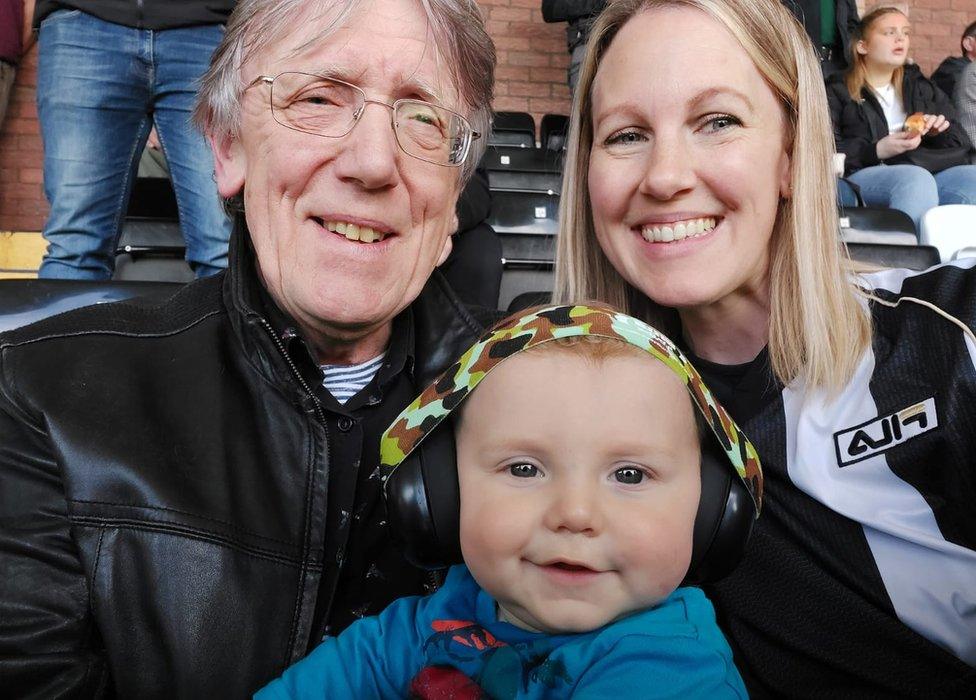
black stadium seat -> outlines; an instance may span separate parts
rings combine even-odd
[[[184,283],[195,278],[191,269],[185,259],[185,244],[178,221],[173,220],[132,217],[125,219],[116,252],[114,280],[135,281],[150,281]]]
[[[133,217],[176,220],[178,216],[178,209],[174,191],[170,179],[165,177],[139,177],[134,179],[127,210],[127,217]]]
[[[865,207],[848,207],[841,210],[840,217],[841,236],[846,242],[869,243],[886,243],[911,245],[918,242],[917,230],[910,216],[899,210],[887,208]]]
[[[153,218],[127,217],[124,221],[117,249],[117,253],[128,253],[132,254],[151,253],[168,254],[182,258],[185,253],[185,242],[178,221]]]
[[[126,216],[117,245],[113,280],[185,283],[193,279],[192,270],[185,261],[185,243],[179,226],[177,204],[169,178],[141,177],[134,181]]]
[[[543,303],[549,298],[553,285],[553,265],[551,261],[511,260],[505,259],[503,263],[503,272],[498,307],[515,311],[537,303]],[[516,304],[517,299],[523,300]]]
[[[554,236],[558,230],[557,222],[559,197],[553,194],[533,192],[513,192],[501,191],[492,193],[492,206],[488,222],[498,234],[525,234]]]
[[[569,118],[565,115],[551,114],[545,114],[542,119],[540,125],[540,141],[542,148],[552,151],[565,151],[568,137]]]
[[[146,282],[130,282],[46,279],[13,279],[0,281],[0,331],[16,328],[75,308],[139,297],[162,300],[174,294],[182,285],[170,283]]]
[[[551,301],[551,292],[547,291],[533,291],[522,293],[515,297],[507,306],[507,312],[510,314],[535,306],[547,304]]]
[[[505,171],[558,174],[562,174],[562,155],[541,149],[531,148],[521,148],[506,146],[489,146],[481,161],[481,166],[490,171]]]
[[[493,119],[492,131],[488,138],[489,145],[496,145],[529,148],[535,148],[535,124],[531,115],[524,112],[503,112],[496,112]]]
[[[859,243],[851,242],[846,245],[852,260],[889,268],[905,268],[915,270],[923,270],[940,263],[939,251],[934,246],[866,243]]]
[[[560,173],[551,172],[527,172],[511,170],[494,170],[488,171],[489,187],[494,192],[502,191],[533,192],[556,194],[560,193],[562,176]]]

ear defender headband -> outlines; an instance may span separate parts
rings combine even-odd
[[[417,397],[397,418],[382,436],[380,454],[390,527],[411,562],[425,568],[439,568],[462,561],[459,540],[459,516],[460,504],[454,436],[451,421],[444,421],[492,369],[511,355],[560,338],[592,336],[622,341],[639,348],[666,365],[682,381],[709,430],[701,438],[701,496],[695,522],[691,563],[685,584],[712,582],[731,572],[741,558],[754,521],[760,512],[762,495],[762,471],[755,448],[708,389],[697,371],[671,340],[651,326],[608,307],[589,305],[564,305],[538,308],[505,320],[491,330]]]

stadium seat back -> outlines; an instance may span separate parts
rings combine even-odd
[[[922,245],[912,245],[865,243],[852,242],[847,244],[848,253],[853,260],[888,268],[905,268],[915,270],[923,270],[940,263],[938,250],[932,246]]]
[[[976,246],[969,246],[956,251],[953,255],[952,260],[962,259],[976,257]]]
[[[499,191],[492,193],[492,206],[488,222],[499,235],[510,234],[521,234],[554,236],[558,229],[558,211],[559,197],[553,194],[534,192],[517,192]]]
[[[918,242],[917,232],[914,223],[910,217],[902,211],[888,208],[866,207],[848,207],[841,210],[840,223],[841,238],[847,242],[864,243],[885,243],[911,245]]]
[[[956,252],[964,248],[976,245],[976,205],[966,205],[957,204],[933,207],[922,216],[920,240],[922,244],[936,246],[943,262],[953,259]]]
[[[559,173],[541,172],[528,172],[507,170],[488,171],[489,186],[492,192],[505,191],[530,192],[536,192],[552,194],[560,194],[562,177]]]
[[[0,332],[26,325],[63,312],[82,307],[140,297],[162,300],[174,294],[182,285],[170,283],[120,282],[49,279],[13,279],[0,281]]]
[[[536,173],[547,173],[561,175],[562,171],[562,154],[535,148],[519,148],[507,146],[489,146],[479,165],[490,172],[495,171],[523,172]]]
[[[124,221],[116,252],[135,254],[147,253],[166,254],[182,258],[185,253],[185,242],[178,221],[139,217],[127,217]]]
[[[569,120],[568,116],[556,114],[547,114],[542,117],[540,125],[540,143],[544,149],[552,151],[561,151],[565,150],[568,137]]]
[[[505,260],[503,266],[503,273],[498,308],[503,309],[509,309],[513,312],[538,303],[544,303],[551,295],[553,284],[553,267],[551,262],[515,261]],[[521,306],[515,304],[515,299],[522,299]],[[532,300],[541,300],[536,302]]]
[[[133,183],[127,210],[126,217],[133,217],[175,220],[178,220],[178,208],[174,190],[170,179],[165,177],[137,177]]]
[[[507,112],[503,111],[495,113],[492,126],[492,130],[488,137],[488,143],[491,147],[495,145],[513,147],[534,148],[536,144],[535,137],[535,125],[534,120],[530,114],[523,112]]]

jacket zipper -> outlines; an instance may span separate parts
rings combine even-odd
[[[325,434],[325,449],[327,470],[331,460],[329,437],[327,424],[321,404],[289,355],[279,337],[266,319],[259,317],[260,322],[301,387],[304,389],[313,402],[317,416]],[[331,600],[326,615],[331,612]],[[311,516],[308,511],[306,515],[311,522]],[[304,640],[304,647],[308,646],[308,640]],[[292,643],[297,644],[298,640],[292,639]],[[316,631],[310,630],[311,635]]]
[[[316,413],[322,425],[326,435],[326,452],[327,460],[330,460],[327,423],[319,401],[310,387],[304,379],[286,350],[283,344],[271,326],[264,318],[260,318],[261,323],[300,385],[307,393],[314,403]],[[426,575],[431,594],[443,585],[444,579],[443,573],[438,571],[431,571]],[[331,608],[331,601],[325,617],[328,619]]]
[[[288,366],[290,371],[314,403],[316,414],[324,428],[328,438],[328,431],[324,414],[320,402],[315,395],[313,391],[299,371],[293,361],[288,354],[283,344],[269,323],[263,318],[259,318],[259,320]],[[327,457],[329,457],[328,450],[328,440],[326,441],[326,449]]]

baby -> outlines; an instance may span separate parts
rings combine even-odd
[[[681,584],[719,577],[735,566],[759,507],[762,478],[756,453],[673,343],[647,324],[600,305],[545,307],[504,320],[406,408],[384,436],[380,455],[390,474],[386,486],[391,525],[413,561],[429,566],[456,561],[441,588],[430,596],[401,599],[324,643],[258,694],[257,698],[390,698],[419,697],[746,698],[746,693],[710,604],[699,589]]]

